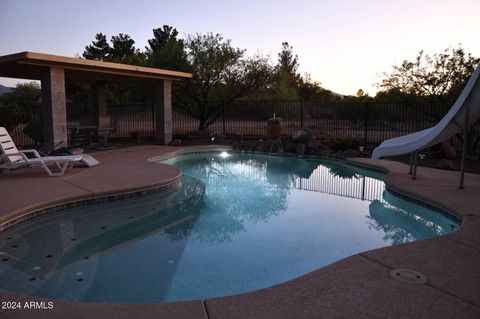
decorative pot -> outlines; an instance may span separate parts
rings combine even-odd
[[[272,118],[267,121],[267,139],[272,140],[276,140],[280,139],[283,129],[283,123],[281,118]]]

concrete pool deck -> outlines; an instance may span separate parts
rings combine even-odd
[[[399,192],[428,202],[446,209],[462,218],[463,223],[460,229],[446,236],[373,250],[349,257],[282,284],[245,294],[197,301],[160,304],[110,304],[71,302],[15,294],[0,290],[0,302],[16,302],[53,301],[54,309],[1,309],[0,318],[244,318],[480,318],[480,175],[466,174],[466,190],[458,190],[458,173],[420,167],[417,172],[418,180],[412,180],[408,174],[408,166],[401,163],[383,160],[374,162],[367,159],[354,159],[358,164],[379,166],[389,171],[385,181],[387,186]],[[178,151],[198,149],[198,147],[180,148],[150,145],[100,152],[92,154],[103,163],[93,168],[75,168],[62,177],[48,177],[42,170],[26,169],[0,175],[0,224],[27,212],[66,202],[161,187],[173,182],[181,175],[176,168],[149,162],[149,158]],[[409,285],[392,280],[389,276],[389,271],[395,268],[411,268],[427,276],[428,282],[423,285]]]

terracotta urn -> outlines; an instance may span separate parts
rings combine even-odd
[[[267,139],[272,140],[276,140],[280,139],[283,129],[283,123],[281,118],[272,118],[267,121]]]

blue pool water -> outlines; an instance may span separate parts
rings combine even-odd
[[[202,299],[246,292],[281,283],[348,256],[371,249],[442,235],[459,227],[458,220],[395,196],[384,189],[383,174],[337,162],[246,154],[235,154],[225,157],[218,153],[180,155],[164,161],[180,168],[184,174],[179,185],[165,191],[136,198],[73,208],[30,220],[0,233],[0,288],[16,292],[59,299],[104,302],[139,303]]]

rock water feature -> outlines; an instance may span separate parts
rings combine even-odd
[[[283,156],[318,156],[342,158],[347,157],[356,157],[366,155],[357,149],[348,149],[340,151],[333,150],[326,144],[316,139],[311,130],[307,129],[300,129],[291,134],[282,134],[283,128],[283,123],[281,118],[274,117],[267,121],[266,140],[261,139],[252,143],[248,143],[240,139],[234,142],[233,149],[239,151],[245,151],[275,154]]]

